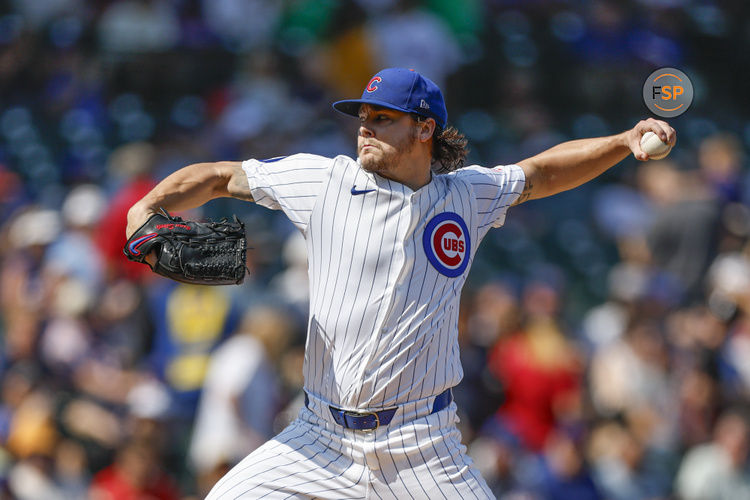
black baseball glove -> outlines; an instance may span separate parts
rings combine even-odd
[[[243,282],[246,269],[246,240],[244,224],[235,217],[233,221],[205,222],[185,221],[179,217],[172,216],[163,209],[161,213],[154,214],[137,230],[129,238],[123,250],[129,260],[141,263],[147,263],[146,256],[153,251],[157,260],[153,265],[149,264],[154,272],[177,281],[194,284],[214,285],[239,284]]]

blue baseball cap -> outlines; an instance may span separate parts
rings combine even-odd
[[[401,68],[387,68],[376,74],[369,82],[362,94],[360,99],[343,100],[333,103],[333,108],[342,113],[353,116],[358,116],[360,105],[367,104],[384,107],[408,113],[413,113],[434,119],[439,127],[444,129],[447,123],[447,112],[443,96],[439,88],[435,83],[421,75],[417,71]]]

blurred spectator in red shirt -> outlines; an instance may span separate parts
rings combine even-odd
[[[117,453],[114,463],[94,476],[91,489],[91,499],[96,500],[140,500],[146,498],[156,500],[179,500],[179,492],[173,479],[164,472],[159,465],[160,461],[154,448],[150,443],[137,441],[125,444]]]
[[[109,275],[134,279],[152,273],[147,266],[131,262],[124,258],[122,250],[126,240],[125,233],[127,222],[127,213],[130,207],[152,189],[156,183],[150,176],[156,154],[152,145],[145,143],[131,143],[120,147],[111,155],[109,167],[112,175],[121,182],[120,186],[112,197],[109,205],[97,229],[96,244],[100,248]]]
[[[501,427],[518,438],[524,446],[535,451],[540,451],[557,422],[576,417],[580,411],[580,389],[582,372],[578,353],[565,337],[555,319],[556,305],[559,299],[558,292],[550,286],[538,283],[532,285],[526,290],[524,300],[527,318],[524,328],[509,337],[500,339],[489,354],[488,360],[490,369],[504,387],[504,402],[496,413],[496,418]]]

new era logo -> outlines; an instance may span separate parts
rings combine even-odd
[[[430,109],[430,107],[428,103],[423,99],[422,99],[420,103],[420,108],[426,109]]]

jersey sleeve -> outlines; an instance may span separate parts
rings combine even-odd
[[[265,160],[248,159],[241,164],[247,178],[253,199],[258,204],[274,210],[282,210],[296,227],[304,232],[307,227],[313,208],[326,178],[333,164],[334,159],[308,154],[298,154]]]
[[[462,169],[462,178],[469,183],[476,199],[477,213],[479,220],[479,230],[484,233],[492,227],[501,227],[504,223],[507,210],[520,197],[525,185],[525,174],[519,165],[508,165],[489,168],[474,165]]]

